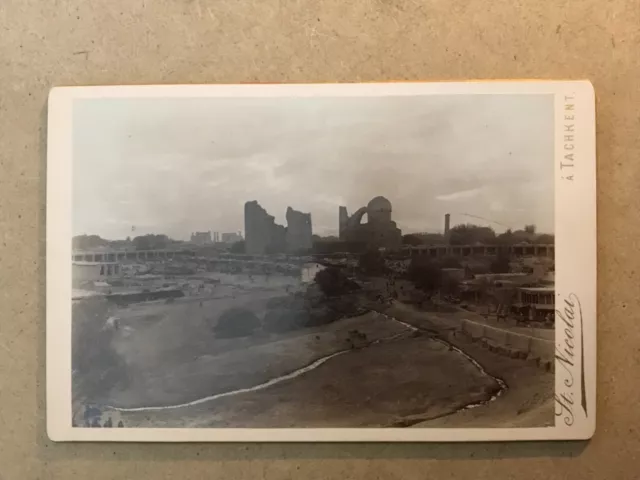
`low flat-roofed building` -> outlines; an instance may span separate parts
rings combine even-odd
[[[234,243],[240,241],[244,240],[243,239],[242,235],[238,232],[239,233],[233,232],[229,232],[231,233],[222,233],[221,238],[222,243]]]
[[[120,278],[122,275],[122,267],[120,263],[114,262],[105,263],[103,262],[92,262],[74,261],[72,264],[72,279],[74,283],[101,281],[105,281],[109,279]]]
[[[552,286],[545,286],[541,287],[522,287],[517,289],[516,299],[512,306],[512,311],[526,317],[531,321],[536,320],[540,321],[551,318],[555,311],[555,288]]]

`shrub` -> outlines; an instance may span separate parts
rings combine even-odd
[[[291,299],[289,297],[285,296],[279,296],[281,297],[276,297],[268,299],[266,305],[268,309],[280,308],[290,304],[291,303]]]
[[[338,314],[326,305],[319,305],[311,308],[309,318],[307,322],[306,326],[311,327],[324,325],[332,323],[340,318]]]
[[[490,268],[491,273],[497,274],[504,273],[510,273],[510,265],[509,256],[501,254],[491,263]]]
[[[243,241],[237,241],[231,246],[230,251],[232,253],[237,254],[241,254],[245,253],[245,242]]]
[[[113,328],[106,328],[106,321],[115,311],[105,299],[91,298],[74,303],[72,310],[73,319],[72,328],[72,367],[74,371],[73,392],[74,398],[81,398],[83,402],[91,402],[106,396],[112,388],[126,388],[130,381],[126,361],[113,349],[112,342],[115,334]]]
[[[442,284],[442,271],[439,264],[430,260],[414,259],[410,265],[407,274],[408,277],[417,287],[426,292],[433,292],[439,289]]]
[[[440,265],[443,268],[462,268],[462,265],[460,261],[457,257],[450,256],[446,256],[448,257],[445,257],[441,260]]]
[[[315,277],[315,281],[326,296],[336,296],[346,294],[354,291],[360,288],[354,281],[350,280],[347,276],[341,269],[334,267],[328,267],[318,272]]]
[[[263,324],[264,330],[270,332],[285,332],[305,327],[307,325],[309,317],[305,311],[301,310],[294,310],[286,308],[276,308],[278,309],[269,310],[266,315]]]
[[[217,323],[214,328],[214,332],[218,338],[228,338],[243,337],[251,335],[255,330],[259,328],[261,323],[259,318],[250,310],[242,308],[231,308],[223,313],[218,319]]]
[[[371,275],[381,275],[387,272],[387,269],[383,255],[379,251],[375,250],[370,250],[361,255],[358,262],[359,268],[365,273]]]
[[[442,279],[442,290],[444,294],[451,295],[458,295],[460,292],[460,282],[456,278],[449,276],[445,275]]]

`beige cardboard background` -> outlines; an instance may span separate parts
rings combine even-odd
[[[640,373],[638,266],[640,158],[640,4],[635,0],[550,0],[469,1],[457,0],[234,0],[151,0],[69,1],[5,0],[0,3],[0,475],[1,479],[214,478],[354,478],[607,479],[636,477],[640,468]],[[44,432],[44,206],[46,97],[49,88],[56,85],[137,83],[289,82],[522,78],[591,78],[598,98],[599,326],[598,428],[594,439],[586,444],[550,443],[431,445],[168,445],[51,444]]]

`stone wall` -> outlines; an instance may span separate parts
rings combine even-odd
[[[346,206],[339,206],[339,237],[342,241],[346,239],[346,232],[348,227],[349,217]]]
[[[311,215],[308,213],[303,213],[288,207],[286,214],[287,223],[286,238],[287,251],[292,253],[309,251],[312,247],[312,230]]]
[[[514,358],[518,358],[535,362],[542,368],[553,371],[554,367],[555,346],[553,341],[513,332],[505,329],[497,328],[469,320],[463,320],[461,326],[461,332],[474,341],[479,342],[488,349],[496,353]]]
[[[245,204],[245,252],[248,254],[261,254],[281,252],[285,250],[286,240],[285,238],[286,232],[284,227],[275,223],[275,218],[267,213],[265,209],[261,207],[257,201],[250,201]]]
[[[275,218],[271,215],[256,201],[250,201],[245,204],[245,253],[250,254],[263,254],[306,251],[312,249],[312,230],[311,215],[297,211],[289,207],[286,213],[288,227],[275,223]]]
[[[361,207],[349,217],[346,207],[339,206],[339,235],[341,240],[366,244],[367,248],[372,249],[383,248],[391,250],[399,250],[402,244],[402,232],[392,220],[392,208],[391,203],[388,199],[379,196],[371,200],[366,207]],[[363,216],[367,214],[367,223],[362,223]]]

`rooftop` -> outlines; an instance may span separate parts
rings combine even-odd
[[[552,285],[548,287],[522,287],[520,290],[527,292],[534,293],[552,293],[556,290],[555,289]]]
[[[118,262],[99,262],[79,261],[72,261],[73,265],[80,266],[93,266],[114,265],[120,265],[120,263]]]

